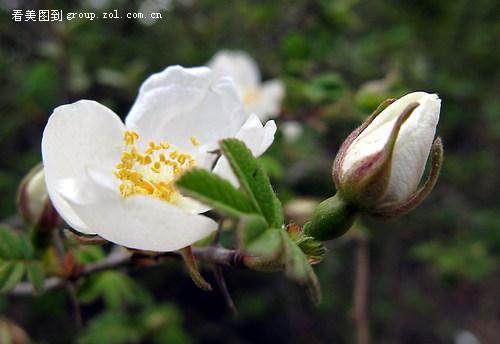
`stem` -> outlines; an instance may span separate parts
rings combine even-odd
[[[369,319],[367,310],[369,281],[369,252],[367,239],[360,238],[355,241],[355,275],[353,319],[355,324],[356,332],[356,344],[369,344],[371,340],[370,338]]]
[[[68,294],[71,303],[73,314],[73,316],[77,330],[81,330],[83,327],[83,319],[79,302],[77,296],[77,288],[73,281],[67,281],[64,285]],[[60,235],[60,231],[56,229],[52,231],[52,238],[53,244],[56,250],[57,257],[59,261],[60,266],[64,266],[65,254],[64,245]]]
[[[223,271],[221,266],[220,265],[216,265],[215,267],[214,265],[214,277],[225,300],[227,305],[234,315],[237,315],[237,309],[235,304],[232,298],[223,275]]]
[[[194,257],[199,261],[212,264],[237,268],[252,268],[255,263],[255,257],[249,256],[239,251],[226,249],[221,247],[207,246],[209,247],[195,248],[192,249]],[[103,260],[96,263],[85,266],[82,271],[75,279],[81,278],[87,276],[106,270],[114,269],[120,267],[131,265],[133,264],[132,258],[133,252],[124,249],[115,251],[109,255]],[[11,295],[21,296],[34,295],[35,291],[30,283],[25,282],[19,284],[8,293]],[[66,286],[65,285],[67,280],[59,277],[46,278],[44,285],[44,291]],[[176,252],[168,252],[163,254],[158,258],[163,259],[173,256],[180,257],[180,254]]]
[[[349,203],[345,202],[339,194],[336,194],[320,203],[317,207],[310,221],[304,225],[304,232],[316,240],[321,241],[325,241],[334,239],[340,237],[350,229],[357,215],[357,211],[355,207]]]
[[[83,319],[81,311],[81,307],[79,301],[78,302],[77,291],[76,286],[71,282],[67,282],[66,287],[72,307],[73,312],[73,316],[77,330],[81,330],[83,327]]]

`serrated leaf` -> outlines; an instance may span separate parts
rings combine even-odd
[[[257,213],[257,209],[253,206],[249,198],[244,194],[235,188],[231,183],[217,175],[206,170],[195,168],[184,174],[175,184],[188,195],[216,209],[226,215],[234,217],[239,217],[243,215]]]
[[[27,267],[28,278],[29,280],[32,284],[36,292],[40,293],[43,292],[44,286],[44,274],[42,266],[40,262],[34,262],[27,264],[26,269]]]
[[[268,177],[252,153],[243,142],[237,139],[227,139],[220,142],[221,148],[240,183],[241,187],[252,202],[255,208],[264,216],[270,227],[277,228],[281,228],[284,222],[281,204],[275,194]]]
[[[319,304],[321,301],[321,290],[319,282],[315,273],[307,258],[297,244],[296,244],[291,240],[286,232],[280,232],[283,238],[283,242],[285,263],[285,274],[290,278],[301,284],[305,285],[312,300],[315,304]]]
[[[12,289],[15,285],[21,281],[25,273],[26,269],[24,264],[20,262],[4,261],[0,263],[0,291],[6,291]]]

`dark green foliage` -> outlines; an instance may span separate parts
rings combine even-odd
[[[123,273],[116,271],[105,271],[90,277],[84,282],[79,290],[79,300],[85,303],[90,303],[94,302],[98,299],[102,299],[108,308],[116,309],[126,305],[151,304],[150,295],[144,290],[133,280]]]
[[[182,319],[177,309],[173,306],[169,304],[159,304],[144,310],[137,314],[128,314],[125,312],[117,310],[109,311],[98,316],[92,321],[87,330],[82,333],[77,342],[80,344],[123,344],[145,340],[149,343],[161,344],[162,343],[172,343],[187,344],[192,342],[182,326]]]
[[[22,233],[16,233],[8,227],[1,226],[0,229],[0,290],[5,292],[12,288],[23,279],[26,273],[37,291],[41,291],[43,286],[44,274],[40,263],[35,260],[33,247],[27,237]]]

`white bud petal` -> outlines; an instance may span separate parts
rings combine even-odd
[[[421,179],[433,140],[439,118],[440,106],[440,100],[436,94],[430,94],[423,92],[413,92],[399,99],[383,110],[353,142],[348,149],[341,167],[341,178],[346,175],[363,159],[381,151],[388,140],[398,117],[409,104],[416,102],[420,104],[413,112],[403,125],[397,138],[393,155],[389,183],[381,203],[403,201],[416,190]]]

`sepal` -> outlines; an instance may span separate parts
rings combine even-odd
[[[371,214],[383,217],[390,218],[403,215],[415,209],[429,194],[435,186],[441,170],[443,160],[444,152],[441,138],[439,136],[434,142],[431,151],[431,165],[429,175],[424,184],[417,190],[404,202],[390,203],[383,205],[377,207],[370,212]]]
[[[345,156],[348,150],[351,145],[356,139],[373,121],[382,111],[396,100],[391,98],[383,101],[371,115],[356,129],[346,138],[340,148],[337,154],[333,164],[332,177],[336,186],[337,190],[340,188],[340,180],[341,168],[344,161]]]
[[[194,283],[201,289],[207,291],[211,291],[212,287],[203,277],[200,273],[194,256],[192,252],[191,247],[189,246],[178,251],[182,257],[189,274]]]
[[[398,117],[392,129],[389,137],[382,150],[378,152],[366,157],[350,168],[349,171],[344,171],[339,180],[338,191],[341,195],[343,199],[350,203],[355,204],[364,210],[371,208],[379,202],[383,197],[389,184],[393,154],[400,129],[404,123],[410,116],[413,111],[419,106],[419,103],[414,102],[407,105],[406,107]]]

